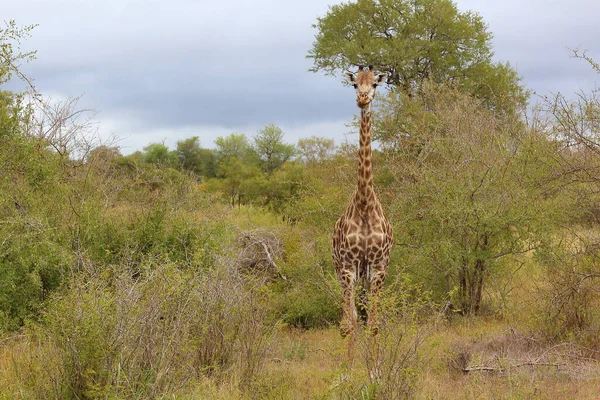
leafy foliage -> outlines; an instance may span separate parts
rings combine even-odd
[[[346,69],[353,65],[372,65],[379,71],[388,73],[389,82],[406,94],[413,95],[420,91],[425,81],[433,81],[437,83],[450,83],[483,99],[489,108],[511,112],[515,112],[526,99],[526,95],[514,70],[506,63],[497,63],[492,60],[491,36],[481,16],[473,12],[459,12],[456,5],[450,0],[376,0],[349,2],[331,6],[325,17],[318,18],[316,39],[308,55],[314,62],[313,71],[323,70],[330,74]]]
[[[193,172],[199,176],[203,176],[207,178],[211,178],[216,176],[216,157],[214,151],[200,147],[199,137],[195,136],[178,142],[177,143],[177,152],[180,164],[182,168]]]
[[[22,27],[17,25],[14,20],[9,20],[0,25],[0,85],[8,82],[15,73],[19,78],[24,79],[25,77],[18,69],[20,61],[28,62],[35,59],[36,51],[22,51],[20,46],[23,40],[29,37],[31,32],[37,25],[31,25]]]
[[[159,143],[155,143],[149,145],[145,147],[142,157],[145,162],[153,164],[158,164],[162,166],[176,168],[178,161],[177,153],[170,151],[166,145]]]
[[[322,163],[330,159],[333,155],[335,149],[334,140],[332,139],[323,138],[312,136],[313,137],[299,139],[298,146],[300,152],[304,160],[309,164],[317,164]]]
[[[275,169],[280,167],[294,156],[295,152],[295,148],[293,146],[285,144],[283,141],[283,131],[275,125],[267,125],[264,129],[260,130],[254,138],[254,148],[260,160],[261,169],[269,175],[273,173]]]
[[[553,149],[537,134],[526,131],[520,121],[496,115],[481,106],[475,99],[451,88],[426,85],[418,98],[408,102],[396,93],[391,93],[382,106],[383,117],[378,121],[377,132],[389,150],[385,164],[393,177],[387,186],[391,192],[386,202],[391,204],[400,239],[415,249],[404,263],[409,270],[429,277],[431,285],[448,296],[456,310],[465,313],[477,313],[480,309],[485,283],[491,274],[497,275],[519,263],[505,261],[534,248],[552,232],[552,226],[539,220],[549,221],[552,203],[543,198],[540,188],[546,173],[547,160],[539,154],[540,146],[545,146],[549,155]]]

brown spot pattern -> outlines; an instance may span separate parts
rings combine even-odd
[[[343,336],[349,335],[353,339],[357,320],[357,313],[354,301],[355,288],[358,284],[369,291],[368,317],[367,324],[372,333],[376,334],[378,330],[378,297],[387,273],[393,241],[392,228],[385,216],[373,187],[371,137],[371,111],[367,108],[361,108],[360,141],[357,188],[351,198],[346,211],[335,224],[332,242],[332,256],[338,279],[341,285],[344,298],[341,331]],[[359,87],[364,86],[372,87],[375,80],[374,71],[359,71],[356,82]],[[351,344],[349,341],[349,355]]]

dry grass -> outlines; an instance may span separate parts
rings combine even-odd
[[[6,399],[61,398],[63,395],[58,378],[61,373],[61,357],[59,349],[45,338],[33,333],[23,334],[6,337],[0,340],[0,399]]]
[[[486,319],[463,320],[439,332],[430,341],[430,345],[438,346],[435,363],[424,369],[419,392],[417,398],[424,399],[527,399],[531,398],[542,399],[574,398],[579,399],[598,399],[598,387],[600,387],[600,364],[595,360],[590,358],[588,351],[569,343],[548,344],[522,334],[504,322]]]
[[[533,264],[523,267],[513,278],[513,288],[501,316],[458,318],[424,327],[428,332],[418,350],[418,362],[409,365],[416,378],[414,390],[405,397],[420,399],[600,399],[600,351],[567,342],[551,343],[540,339],[531,323],[538,308],[531,280],[538,281],[541,273]],[[171,391],[168,396],[179,399],[356,399],[385,399],[370,378],[365,355],[365,346],[360,347],[353,369],[348,369],[345,360],[346,348],[336,326],[323,329],[307,330],[280,328],[273,333],[262,357],[262,366],[253,373],[250,381],[240,387],[242,377],[236,368],[217,379],[209,375],[191,377],[186,384]],[[24,330],[31,333],[0,338],[0,399],[63,398],[57,377],[61,376],[61,353],[55,343],[32,331]],[[409,331],[400,331],[405,333],[400,343],[403,348],[410,345],[414,338]],[[399,320],[387,325],[390,332],[403,323]],[[380,335],[390,349],[393,337]]]
[[[293,398],[324,398],[332,388],[332,384],[341,373],[345,352],[345,347],[337,329],[333,329],[307,331],[291,330],[284,330],[280,332],[272,349],[265,366],[265,376],[258,384],[259,390],[267,398]]]
[[[571,344],[546,345],[520,334],[502,322],[488,319],[464,319],[442,327],[432,334],[422,347],[422,352],[429,355],[419,372],[420,376],[415,397],[419,399],[599,399],[600,365],[597,360],[591,359],[586,351]],[[252,383],[249,390],[239,391],[234,378],[216,383],[209,378],[203,378],[193,382],[175,393],[176,398],[187,399],[315,399],[373,397],[369,390],[367,369],[363,360],[358,359],[352,371],[347,370],[344,361],[345,347],[336,327],[326,329],[306,331],[282,328],[274,337],[261,372]],[[39,372],[28,370],[38,364],[33,359],[43,356],[49,363],[55,355],[50,344],[34,340],[29,336],[17,336],[0,342],[0,398],[30,398],[27,392],[20,391],[24,377],[40,376]],[[350,383],[354,392],[345,392],[339,388]],[[48,372],[46,384],[50,384],[52,374]],[[489,367],[490,370],[478,370],[477,367]],[[470,372],[462,371],[471,368]]]

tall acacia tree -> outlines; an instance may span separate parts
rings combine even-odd
[[[511,112],[526,101],[526,93],[520,85],[517,73],[506,63],[493,62],[491,44],[492,36],[481,16],[471,11],[460,12],[451,0],[360,0],[332,6],[324,17],[319,18],[314,26],[318,31],[313,45],[307,56],[315,61],[311,71],[324,71],[330,75],[354,65],[373,65],[379,71],[388,73],[389,83],[411,96],[419,93],[425,80],[431,80],[438,83],[451,83],[480,98],[491,109]]]

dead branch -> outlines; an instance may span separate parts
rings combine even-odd
[[[44,99],[39,96],[33,96],[37,101],[33,105],[35,111],[32,116],[32,125],[29,134],[43,140],[58,153],[64,156],[68,155],[73,157],[74,153],[81,155],[87,154],[91,148],[95,147],[98,138],[96,124],[93,120],[96,114],[92,109],[79,108],[80,97],[71,97],[63,101],[56,101],[50,98]]]
[[[509,371],[513,369],[527,366],[536,367],[554,367],[558,370],[563,367],[568,365],[565,363],[555,363],[537,362],[533,362],[529,361],[507,366],[509,367],[501,367],[479,366],[477,365],[473,366],[469,366],[462,369],[463,373],[468,374],[466,373],[484,371],[503,373]]]
[[[483,366],[474,366],[470,367],[466,367],[461,370],[465,373],[480,371],[487,371],[500,372],[504,371],[504,368],[499,368]]]
[[[237,243],[240,250],[238,257],[238,262],[242,269],[253,271],[268,272],[266,273],[274,274],[281,279],[286,280],[275,260],[283,256],[283,246],[277,236],[271,232],[259,229],[241,232],[237,239]]]

